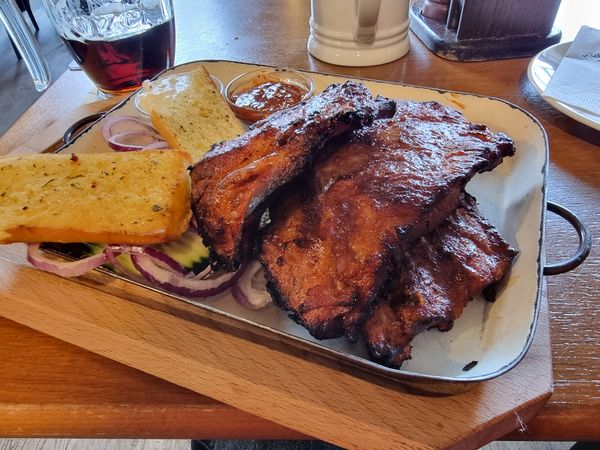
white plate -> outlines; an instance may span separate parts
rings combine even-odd
[[[533,338],[540,303],[542,272],[544,257],[542,250],[545,215],[545,191],[548,150],[546,134],[537,120],[522,109],[499,99],[370,80],[363,80],[373,93],[399,99],[434,100],[462,111],[469,121],[487,124],[493,131],[507,133],[515,142],[517,153],[491,172],[477,175],[467,186],[467,190],[476,197],[482,211],[520,253],[501,289],[495,303],[489,303],[477,298],[470,302],[450,332],[444,333],[433,330],[418,335],[414,341],[413,359],[405,363],[399,371],[369,361],[364,346],[348,344],[344,339],[321,341],[313,339],[304,329],[288,318],[287,314],[272,305],[261,311],[250,311],[239,306],[228,293],[209,299],[199,301],[180,297],[176,298],[237,321],[243,328],[306,350],[307,355],[314,353],[391,378],[457,381],[480,381],[500,375],[515,366],[525,354]],[[66,150],[70,152],[107,151],[97,122],[74,141]],[[260,67],[247,64],[218,61],[203,62],[210,73],[226,83],[239,74]],[[315,91],[319,92],[329,84],[347,79],[339,76],[305,72],[315,82]],[[131,98],[111,111],[108,115],[135,114],[136,109]],[[197,62],[173,68],[169,71],[189,71]],[[464,372],[463,367],[474,360],[479,362],[471,369]]]
[[[533,85],[540,96],[546,88],[561,61],[571,45],[571,41],[554,45],[538,53],[531,61],[528,67],[527,75],[529,80]],[[594,114],[586,111],[575,108],[553,99],[542,97],[546,102],[559,111],[579,122],[600,131],[600,116]]]

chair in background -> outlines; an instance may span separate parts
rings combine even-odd
[[[30,0],[14,0],[17,6],[21,12],[26,12],[30,19],[30,20],[36,31],[39,31],[39,27],[32,12],[30,4]],[[21,60],[21,56],[10,36],[8,36],[16,56],[18,60]]]

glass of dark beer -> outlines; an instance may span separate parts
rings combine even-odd
[[[44,7],[56,30],[79,65],[95,84],[101,93],[108,95],[120,95],[137,89],[145,79],[151,78],[165,69],[173,65],[175,48],[175,27],[172,0],[43,0]]]

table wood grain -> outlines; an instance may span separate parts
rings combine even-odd
[[[592,252],[584,264],[570,273],[547,278],[555,386],[554,395],[538,416],[526,426],[526,431],[509,437],[554,440],[600,439],[600,427],[596,419],[600,412],[600,328],[597,324],[600,283],[600,258],[597,251],[600,241],[600,133],[565,116],[542,101],[526,78],[527,58],[477,63],[452,62],[433,56],[412,34],[410,54],[394,63],[369,68],[347,68],[325,64],[309,56],[305,50],[309,10],[306,1],[215,1],[201,2],[175,1],[177,24],[177,62],[200,59],[235,60],[385,80],[499,97],[519,105],[537,117],[546,129],[550,141],[549,199],[570,208],[590,227],[594,240]],[[80,436],[137,435],[141,437],[189,437],[205,430],[207,437],[298,437],[298,433],[239,411],[10,322],[0,319],[0,357],[3,362],[0,368],[0,433],[24,436],[43,435]],[[90,85],[81,73],[68,71],[0,140],[0,154],[8,152],[61,118],[89,96]],[[548,262],[557,261],[571,254],[577,246],[574,234],[559,218],[548,216],[546,244]],[[156,404],[163,405],[165,413],[156,414]],[[64,403],[75,406],[67,411],[60,407]]]

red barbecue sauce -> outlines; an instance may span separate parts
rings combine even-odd
[[[254,122],[263,118],[272,113],[289,107],[299,103],[308,91],[297,85],[278,81],[268,81],[242,90],[231,95],[231,100],[237,108],[236,113],[241,119],[250,122]]]

